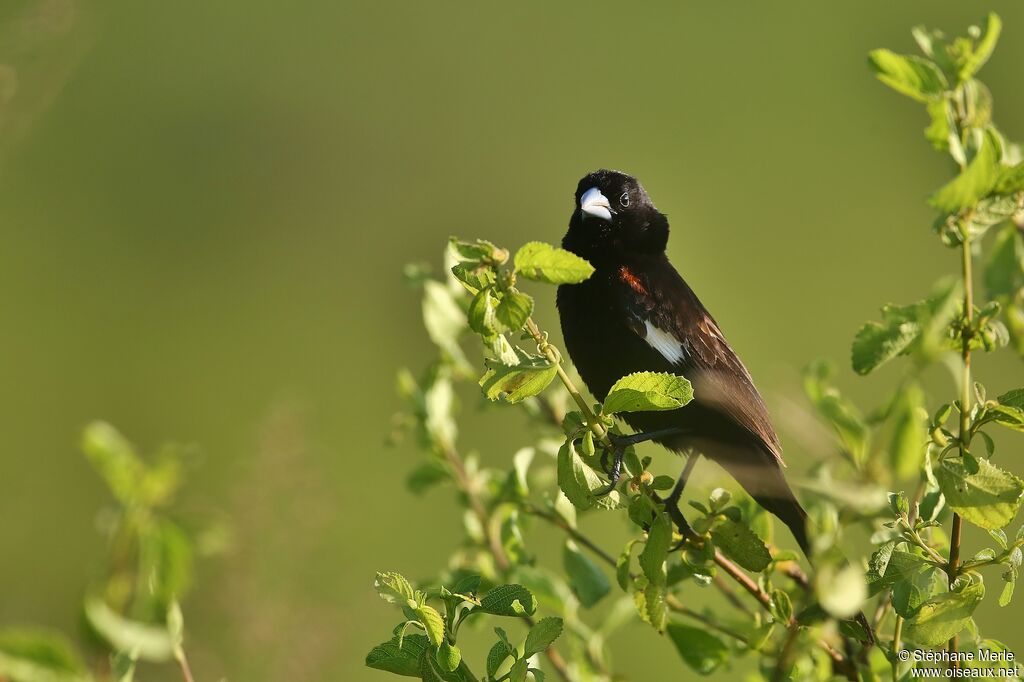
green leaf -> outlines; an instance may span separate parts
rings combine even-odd
[[[893,471],[898,479],[904,479],[919,475],[922,468],[926,447],[926,436],[927,414],[924,409],[924,395],[917,383],[907,383],[898,394],[891,413],[892,427],[892,436],[889,452],[890,463]]]
[[[948,84],[944,75],[934,64],[927,60],[916,56],[899,55],[887,49],[878,49],[869,53],[869,62],[875,71],[879,80],[895,90],[916,100],[924,102],[938,97],[947,89]]]
[[[861,414],[851,402],[842,397],[838,390],[827,382],[832,371],[827,363],[811,363],[804,373],[804,388],[805,392],[818,411],[833,427],[839,440],[854,462],[863,462],[867,455],[870,433]]]
[[[563,619],[555,617],[547,617],[538,621],[530,630],[526,638],[523,657],[528,658],[547,649],[561,634],[563,627]]]
[[[1004,607],[1010,604],[1013,594],[1018,571],[1012,567],[1002,574],[1002,578],[1004,582],[1003,588],[998,599],[998,603],[1000,607]]]
[[[672,541],[672,525],[667,514],[661,511],[650,526],[647,542],[639,556],[639,562],[643,573],[652,584],[665,584],[667,577],[665,564]]]
[[[627,542],[616,561],[616,579],[621,589],[625,591],[629,589],[631,562],[631,553],[633,546],[640,540],[634,539]]]
[[[98,635],[108,642],[115,651],[137,652],[139,659],[156,662],[162,662],[170,659],[173,652],[173,645],[170,635],[165,627],[130,620],[113,611],[105,602],[98,598],[91,597],[86,599],[84,609],[86,619]]]
[[[534,304],[532,297],[517,290],[511,289],[503,294],[494,311],[497,320],[501,326],[500,331],[518,331],[524,327],[526,321],[533,312]]]
[[[488,592],[481,600],[480,608],[483,612],[501,616],[515,616],[532,615],[536,609],[536,600],[531,592],[521,585],[515,584],[497,586]]]
[[[874,595],[899,581],[911,578],[927,570],[930,566],[921,557],[910,552],[895,549],[895,542],[889,542],[879,548],[871,557],[867,575],[869,594]]]
[[[414,591],[408,580],[403,576],[396,572],[377,572],[374,585],[380,597],[385,601],[389,603],[403,605],[414,598]]]
[[[968,521],[984,529],[1002,528],[1012,521],[1021,503],[1021,496],[1024,492],[1024,482],[1020,478],[993,465],[987,458],[978,459],[979,472],[970,474],[964,463],[954,458],[947,458],[934,468],[934,475],[950,507]]]
[[[450,644],[446,641],[442,641],[435,654],[435,659],[440,667],[445,671],[452,672],[458,668],[462,659],[462,655],[460,650],[457,646]]]
[[[477,240],[474,242],[465,242],[460,240],[455,237],[449,237],[449,247],[458,259],[466,262],[475,263],[493,258],[498,248],[492,243],[485,240]]]
[[[677,623],[670,623],[667,628],[667,632],[676,650],[687,665],[701,675],[709,675],[719,668],[729,658],[730,650],[722,641],[704,630]]]
[[[422,303],[422,311],[424,326],[432,342],[455,360],[464,362],[464,356],[458,344],[459,337],[467,326],[466,316],[448,287],[435,280],[429,279],[424,282],[424,289]]]
[[[420,677],[421,660],[429,647],[429,641],[427,637],[419,634],[412,634],[404,637],[400,646],[397,636],[388,641],[374,647],[366,656],[365,663],[368,667],[393,673],[401,676]]]
[[[990,297],[1013,296],[1024,286],[1024,235],[1014,224],[1010,224],[999,231],[992,246],[984,275],[985,286]]]
[[[1020,388],[1016,389],[1013,389],[1004,393],[996,398],[999,404],[1020,410],[1024,410],[1024,388]]]
[[[477,266],[467,263],[458,263],[451,268],[452,275],[471,293],[475,295],[481,290],[495,284],[496,280],[493,269],[486,266]]]
[[[712,527],[711,534],[716,546],[720,548],[723,553],[742,567],[753,572],[760,572],[766,569],[771,561],[771,556],[762,540],[745,525],[732,520],[727,519]]]
[[[137,495],[137,489],[144,472],[144,466],[131,444],[112,426],[105,422],[96,421],[88,425],[83,433],[82,448],[91,464],[104,479],[114,497],[123,503],[132,503]]]
[[[988,60],[995,49],[1002,27],[1002,23],[997,13],[989,12],[987,19],[986,33],[962,63],[959,70],[959,81],[966,81],[974,76]]]
[[[488,287],[479,291],[470,303],[466,315],[470,329],[485,338],[489,338],[499,332],[495,310],[497,301],[495,297],[493,288]]]
[[[936,150],[943,151],[949,150],[951,130],[950,122],[951,114],[950,103],[945,99],[937,99],[927,102],[927,109],[931,122],[924,132],[926,138]]]
[[[540,242],[529,242],[519,249],[514,258],[516,272],[529,279],[555,284],[574,284],[587,280],[595,269],[585,260],[565,250]]]
[[[906,618],[914,616],[925,602],[935,595],[946,591],[947,587],[944,574],[931,567],[926,569],[907,578],[896,582],[892,587],[892,604],[895,612],[899,615]]]
[[[513,650],[505,641],[500,640],[493,645],[488,654],[486,665],[487,676],[491,678],[495,677],[497,671],[505,660],[512,654]]]
[[[818,570],[815,577],[815,588],[822,608],[831,615],[840,619],[850,618],[859,612],[868,595],[864,575],[859,567],[848,565],[840,568],[825,566]]]
[[[182,611],[180,605],[177,600],[173,600],[168,608],[166,619],[167,630],[170,637],[173,651],[175,658],[180,659],[184,656],[182,648],[184,641],[184,620]]]
[[[42,629],[28,628],[7,628],[0,631],[0,679],[9,679],[13,682],[85,682],[91,678],[87,673],[84,664],[70,642],[61,634]]]
[[[1024,190],[1024,161],[1013,166],[1001,166],[998,180],[996,184],[995,191],[1000,194],[1014,194]]]
[[[515,351],[519,360],[518,364],[509,366],[498,360],[485,360],[487,370],[479,382],[487,398],[492,401],[502,399],[510,403],[516,403],[538,394],[548,386],[557,374],[557,366],[545,357],[532,355],[517,348]]]
[[[608,509],[617,508],[620,496],[618,491],[613,491],[603,497],[596,497],[592,492],[605,486],[595,471],[584,463],[580,456],[576,452],[571,442],[565,441],[558,452],[556,465],[558,485],[568,500],[579,510],[585,510],[598,506]]]
[[[648,583],[634,593],[634,604],[641,619],[654,627],[659,633],[664,631],[667,622],[666,587],[664,583],[646,582]]]
[[[940,285],[930,297],[922,301],[904,306],[886,305],[882,310],[882,322],[867,322],[856,334],[851,351],[853,369],[859,374],[867,374],[886,362],[915,348],[929,349],[945,337],[946,327],[957,311],[957,305],[961,289],[958,282],[950,281]]]
[[[991,193],[995,188],[1001,174],[1000,159],[1000,143],[991,129],[986,129],[981,146],[978,152],[968,165],[958,176],[938,190],[930,200],[930,204],[947,213],[954,213],[970,207]]]
[[[528,669],[528,659],[524,658],[519,658],[513,665],[509,673],[508,682],[525,682],[527,677]]]
[[[906,620],[904,631],[905,638],[909,641],[929,646],[937,646],[943,644],[961,631],[969,622],[974,611],[984,596],[985,590],[982,582],[975,582],[960,592],[950,592],[939,595],[925,602],[920,608],[915,616]]]
[[[432,646],[437,647],[441,645],[445,640],[445,628],[444,619],[438,611],[429,605],[425,604],[414,609],[413,610],[417,618],[424,627],[427,636]]]
[[[131,652],[118,652],[111,657],[111,672],[114,682],[133,682],[137,663],[137,657]]]
[[[570,540],[566,542],[563,548],[563,565],[571,587],[582,605],[587,608],[593,606],[611,591],[611,584],[601,569]]]
[[[691,383],[683,377],[667,373],[639,372],[622,377],[613,385],[604,401],[603,413],[607,415],[625,412],[672,410],[684,406],[694,398]]]
[[[451,474],[442,462],[436,459],[429,459],[422,462],[413,469],[406,478],[406,488],[415,495],[421,495],[438,484],[451,479]]]

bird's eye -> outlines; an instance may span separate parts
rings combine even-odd
[[[623,192],[619,200],[622,207],[628,207],[630,202],[628,192]]]

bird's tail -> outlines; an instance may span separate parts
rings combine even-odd
[[[742,458],[733,457],[718,459],[719,463],[726,469],[758,504],[778,518],[787,526],[809,561],[813,563],[811,545],[808,534],[808,515],[799,503],[784,477],[782,469],[776,459],[767,456],[760,462],[752,464],[749,454]],[[869,645],[873,645],[875,641],[871,626],[863,613],[858,613],[853,619],[864,628]]]
[[[733,456],[720,456],[715,458],[719,463],[744,489],[759,505],[782,521],[788,528],[806,556],[811,557],[811,547],[807,530],[807,513],[802,507],[785,479],[777,459],[759,450],[754,458],[749,450],[727,454]]]

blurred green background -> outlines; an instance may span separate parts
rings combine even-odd
[[[799,369],[814,357],[835,359],[844,389],[867,406],[878,403],[897,370],[860,380],[847,369],[851,333],[884,302],[915,300],[958,261],[933,238],[925,198],[950,172],[919,134],[926,122],[920,107],[876,83],[864,60],[871,47],[913,50],[909,27],[922,22],[955,33],[996,9],[1007,24],[995,57],[981,75],[995,95],[997,121],[1012,139],[1024,139],[1024,6],[1019,2],[552,3],[398,2],[89,2],[85,0],[6,0],[0,6],[0,417],[0,625],[31,622],[73,631],[92,563],[103,553],[94,518],[109,497],[77,449],[81,427],[93,418],[109,419],[148,453],[169,440],[198,446],[181,503],[186,521],[226,520],[233,529],[233,550],[199,565],[198,588],[185,603],[193,662],[200,680],[386,680],[363,666],[365,652],[386,638],[396,616],[374,594],[373,571],[388,568],[423,577],[442,567],[461,534],[457,509],[445,491],[413,498],[400,482],[420,456],[411,445],[387,449],[397,367],[421,368],[431,351],[420,323],[418,296],[401,281],[403,263],[438,259],[446,236],[486,237],[505,245],[562,238],[578,177],[599,166],[636,173],[673,224],[669,255],[715,314],[775,409],[799,396]],[[637,624],[617,639],[615,668],[640,681],[665,671],[684,674],[669,643]],[[475,396],[465,395],[463,449],[481,444],[485,429],[505,429],[510,446],[482,454],[486,462],[503,463],[522,441],[520,420],[480,408]],[[991,393],[1020,382],[1022,365],[1008,354],[977,362]],[[1010,612],[989,604],[979,618],[987,634],[1024,649]],[[537,289],[541,325],[557,330],[552,289]],[[804,471],[810,460],[783,427],[792,472]],[[603,529],[589,521],[595,537],[618,538],[622,528]]]

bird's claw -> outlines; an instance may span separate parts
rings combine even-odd
[[[595,497],[602,497],[611,493],[617,486],[621,477],[625,448],[618,441],[618,436],[608,433],[608,438],[611,443],[611,447],[607,447],[602,450],[601,459],[601,466],[610,479],[609,484],[592,492]],[[609,467],[608,458],[609,449],[613,455],[611,464]]]

